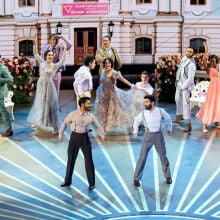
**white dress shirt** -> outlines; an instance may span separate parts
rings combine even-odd
[[[147,82],[146,84],[145,82],[144,88],[142,82],[138,82],[134,85],[140,90],[143,91],[144,95],[152,95],[154,90],[152,86]]]
[[[74,90],[76,95],[79,96],[84,92],[86,92],[92,90],[93,88],[92,76],[90,70],[88,66],[83,65],[75,72],[74,76],[75,80],[73,84]]]
[[[163,118],[167,126],[168,131],[172,131],[172,121],[169,115],[164,109],[156,107],[153,107],[155,108],[151,111],[149,110],[145,110],[141,112],[135,117],[133,127],[134,131],[134,135],[138,133],[138,128],[141,123],[144,123],[145,128],[151,132],[157,132],[161,130],[162,119],[163,121]]]

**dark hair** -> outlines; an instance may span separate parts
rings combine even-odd
[[[151,102],[155,102],[155,97],[152,95],[147,95],[143,98],[145,99],[149,99]]]
[[[219,60],[218,56],[217,56],[214,54],[209,57],[209,60],[210,64],[209,62],[208,67],[214,67],[215,68],[217,63],[219,62]],[[216,61],[216,62],[214,62],[214,58]]]
[[[108,38],[109,41],[111,41],[111,37],[107,35],[103,36],[103,38]]]
[[[89,97],[81,97],[78,102],[78,105],[81,106],[81,105],[86,103],[87,100],[91,100],[91,98]]]
[[[58,35],[54,33],[52,34],[51,34],[49,39],[51,40],[53,38],[55,37],[55,39],[56,39],[56,45],[58,42],[58,37],[57,39],[55,36]]]
[[[89,63],[94,61],[95,59],[95,57],[93,56],[87,56],[84,61],[84,65],[87,66],[89,66]]]
[[[44,60],[46,60],[46,58],[49,52],[54,52],[51,50],[46,50],[44,54]]]
[[[106,59],[107,60],[111,63],[111,67],[114,68],[114,63],[112,59],[113,58],[108,57],[104,59],[103,64],[105,66]]]
[[[143,71],[142,70],[141,75],[146,75],[150,78],[151,78],[151,74],[149,73],[147,72],[149,71]]]
[[[218,61],[218,59],[217,55],[214,54],[210,56],[209,59],[209,60],[213,59],[217,59],[215,60]]]

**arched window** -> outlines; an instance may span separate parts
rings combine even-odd
[[[19,7],[31,6],[35,6],[35,0],[19,0]]]
[[[200,38],[193,38],[195,39],[191,39],[190,42],[190,47],[194,49],[195,54],[197,54],[204,53],[204,49],[203,42],[207,40]]]
[[[138,4],[151,3],[152,3],[152,0],[136,0],[137,5]]]
[[[33,56],[33,42],[30,40],[22,40],[24,41],[20,41],[19,44],[19,55],[22,56]]]
[[[193,5],[205,5],[206,4],[206,0],[190,0],[190,4]]]
[[[143,38],[137,38],[135,41],[135,53],[138,54],[152,54],[152,40],[149,38],[141,37]]]

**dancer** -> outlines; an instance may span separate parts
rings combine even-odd
[[[218,60],[217,56],[213,55],[209,58],[209,64],[207,64],[208,50],[207,42],[202,43],[204,44],[205,52],[203,58],[204,65],[207,70],[210,80],[209,88],[208,89],[205,102],[201,107],[199,111],[196,115],[197,118],[202,121],[203,125],[202,131],[205,133],[209,132],[208,131],[207,126],[214,122],[216,123],[216,127],[220,129],[220,73],[218,69]]]
[[[4,99],[7,95],[7,91],[8,91],[7,87],[8,83],[12,83],[13,82],[13,78],[8,70],[8,68],[0,62],[0,114],[1,112],[3,122],[5,126],[6,130],[4,133],[1,133],[1,136],[4,137],[12,136],[13,134],[13,132],[10,120],[10,115],[6,108],[5,109]],[[0,58],[1,60],[1,56],[0,54]]]
[[[37,60],[40,64],[39,71],[40,76],[37,83],[36,95],[31,109],[28,116],[27,121],[35,125],[53,127],[54,129],[53,134],[58,134],[58,114],[59,108],[58,101],[58,97],[55,86],[52,79],[53,77],[64,62],[66,55],[66,45],[63,41],[63,49],[64,47],[63,55],[61,59],[58,63],[54,64],[53,61],[53,53],[51,50],[47,50],[44,55],[44,60],[40,57],[37,51],[37,44],[34,45],[34,55]]]
[[[177,71],[176,76],[176,91],[175,95],[176,109],[176,119],[172,122],[176,123],[180,123],[179,122],[184,119],[187,120],[187,123],[183,131],[183,132],[187,132],[191,131],[192,128],[191,123],[191,115],[190,100],[190,96],[191,92],[194,87],[194,79],[196,68],[196,66],[195,61],[193,57],[193,52],[194,54],[193,48],[187,48],[186,54],[183,58]]]
[[[166,150],[164,138],[161,128],[162,120],[164,119],[167,125],[168,129],[168,134],[172,134],[172,122],[170,117],[166,111],[162,109],[155,106],[155,100],[154,96],[150,95],[146,95],[144,98],[145,110],[139,113],[136,117],[133,125],[134,131],[134,138],[138,138],[138,126],[144,121],[145,130],[144,139],[142,143],[142,147],[135,171],[134,178],[134,186],[139,187],[140,183],[139,181],[142,177],[146,160],[149,152],[154,144],[159,155],[162,165],[164,175],[166,179],[166,184],[171,184],[172,182],[171,174],[170,173],[169,162],[166,155]]]
[[[96,61],[100,64],[99,73],[100,74],[101,74],[103,69],[103,63],[104,59],[108,57],[112,58],[113,62],[113,64],[112,68],[113,68],[118,71],[122,66],[121,60],[119,55],[116,49],[116,48],[111,47],[111,37],[109,36],[104,36],[103,39],[103,47],[98,49],[96,52],[96,57],[95,55]]]
[[[84,96],[91,97],[91,91],[93,88],[92,76],[90,71],[95,68],[96,64],[95,57],[93,56],[87,56],[84,61],[84,65],[79,68],[75,73],[74,76],[75,80],[73,84],[74,89],[77,99],[77,104],[79,100],[79,99]]]
[[[115,86],[115,80],[118,79],[120,80],[130,87],[135,89],[135,86],[133,85],[122,76],[120,72],[115,71],[113,68],[113,60],[110,58],[106,58],[103,62],[104,68],[102,73],[100,76],[100,84],[97,90],[94,111],[96,115],[105,131],[105,132],[118,131],[125,131],[127,128],[132,126],[132,121],[130,116],[128,112],[131,112],[132,104],[133,91],[131,90],[127,91],[123,91]]]
[[[149,82],[148,82],[151,76],[147,71],[143,71],[141,74],[140,79],[141,77],[141,82],[136,82],[135,87],[136,85],[137,90],[134,91],[133,100],[133,110],[134,108],[132,115],[133,117],[137,116],[137,114],[141,111],[143,111],[145,107],[144,106],[143,102],[146,95],[152,95],[154,91],[153,87],[151,86]]]
[[[44,55],[47,50],[50,50],[54,53],[53,60],[54,63],[58,63],[61,59],[64,51],[63,44],[58,41],[61,40],[66,43],[66,50],[68,51],[72,46],[72,44],[65,36],[56,34],[51,34],[49,41],[49,43],[44,45],[42,48],[42,58],[44,58]],[[60,88],[62,71],[63,71],[64,67],[64,66],[61,65],[57,71],[53,78],[53,81],[55,85],[58,96],[59,97]]]
[[[93,190],[95,187],[95,176],[94,165],[92,155],[91,143],[88,134],[90,124],[93,123],[95,126],[103,141],[105,137],[104,131],[96,119],[93,114],[89,113],[91,106],[90,97],[83,97],[79,99],[79,103],[80,109],[70,113],[65,119],[60,129],[59,134],[59,142],[63,142],[63,133],[67,126],[71,123],[71,129],[72,131],[69,143],[68,150],[68,158],[66,172],[65,181],[60,186],[63,187],[71,185],[72,181],[72,176],[76,159],[80,148],[84,155],[85,161],[85,165],[87,177],[89,184],[89,190]]]
[[[136,82],[135,86],[136,86],[138,90],[141,90],[144,96],[147,95],[152,95],[154,91],[154,89],[150,84],[149,82],[148,82],[151,76],[151,74],[150,74],[146,71],[142,71],[141,75],[140,79],[141,77],[141,82]]]

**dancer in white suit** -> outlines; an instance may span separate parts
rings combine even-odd
[[[187,48],[186,54],[183,58],[177,71],[176,78],[176,92],[175,96],[176,108],[176,117],[175,121],[172,122],[176,123],[180,123],[179,122],[184,119],[188,121],[183,131],[187,132],[191,131],[192,127],[191,126],[191,117],[190,100],[190,96],[191,92],[194,87],[194,79],[196,68],[195,59],[194,61],[193,54],[194,52],[192,48]]]

